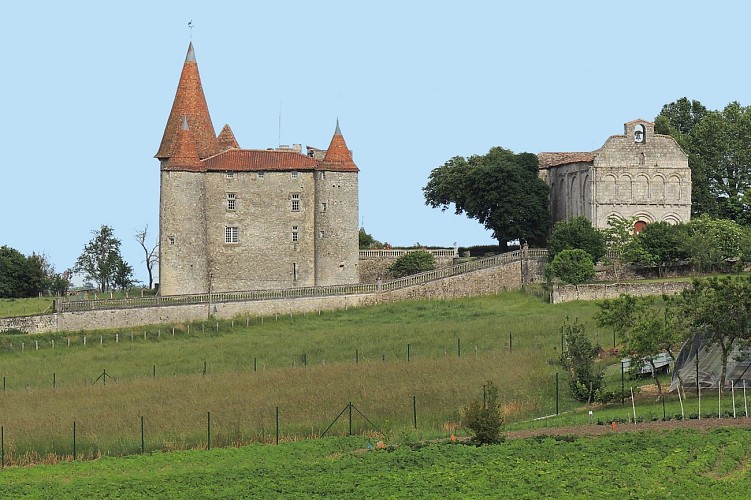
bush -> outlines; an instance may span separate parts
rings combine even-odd
[[[581,249],[587,252],[594,263],[598,262],[606,253],[606,239],[604,233],[594,228],[589,220],[583,217],[576,217],[558,222],[554,225],[550,239],[548,243],[549,256],[552,261],[557,254],[565,250]]]
[[[501,414],[499,396],[498,390],[492,381],[487,381],[485,389],[485,401],[480,401],[476,400],[469,403],[463,408],[463,425],[472,435],[472,440],[479,444],[489,444],[501,442],[503,438],[501,434],[501,430],[503,423],[503,417]]]
[[[595,275],[595,267],[591,257],[585,250],[578,249],[572,250],[564,250],[558,253],[549,265],[549,273],[558,278],[565,283],[576,285],[591,280]]]
[[[389,272],[396,278],[410,275],[435,269],[435,259],[432,253],[425,250],[419,250],[414,252],[410,252],[396,259],[393,264],[389,267]]]
[[[572,325],[567,318],[560,330],[565,339],[566,349],[561,356],[561,363],[569,374],[569,382],[573,397],[579,401],[593,402],[597,394],[604,387],[603,374],[595,369],[594,360],[597,354],[597,348],[586,333],[582,324],[575,321]]]

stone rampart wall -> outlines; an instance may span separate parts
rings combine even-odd
[[[570,285],[555,287],[551,294],[551,303],[559,303],[580,300],[597,300],[615,298],[622,294],[627,294],[635,296],[643,296],[669,294],[668,295],[676,294],[691,286],[691,281],[676,281],[674,282],[637,283],[594,284],[578,285]]]
[[[379,278],[384,280],[392,279],[388,269],[396,260],[399,256],[387,255],[381,255],[369,257],[363,257],[361,253],[359,261],[359,283],[375,283]],[[434,255],[436,264],[436,268],[443,268],[453,265],[454,259],[453,255],[446,256]]]
[[[286,314],[309,313],[327,310],[344,309],[386,302],[420,299],[443,299],[492,294],[508,290],[520,290],[522,282],[522,262],[517,261],[504,265],[488,268],[387,292],[287,299],[256,300],[237,302],[221,302],[213,304],[194,304],[56,313],[49,315],[0,319],[0,332],[18,330],[33,333],[133,327],[158,324],[173,324],[204,320],[211,314],[218,319],[228,319],[240,316],[271,316],[275,314]],[[528,280],[540,271],[542,264],[533,258],[525,263]]]

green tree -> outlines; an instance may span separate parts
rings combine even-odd
[[[693,140],[695,126],[710,112],[698,100],[691,100],[683,97],[674,102],[664,105],[660,113],[655,120],[655,133],[670,135],[674,138],[689,157],[689,165],[692,176],[692,215],[698,215],[704,213],[717,215],[717,198],[710,188],[708,180],[708,165],[698,150],[694,147]]]
[[[590,255],[591,259],[594,263],[598,262],[605,254],[606,250],[605,241],[605,235],[600,231],[594,228],[589,220],[584,217],[576,217],[557,222],[554,226],[548,243],[549,257],[552,261],[557,254],[564,250],[580,249],[585,251]]]
[[[115,237],[112,228],[103,224],[100,229],[92,231],[94,236],[85,246],[83,252],[78,258],[73,271],[83,273],[86,280],[93,281],[99,290],[103,292],[113,286],[116,272],[121,265],[122,259],[120,252],[121,241]]]
[[[577,285],[590,280],[595,277],[595,266],[589,253],[580,249],[567,250],[567,249],[556,254],[552,262],[548,264],[550,273],[565,283]]]
[[[456,214],[464,214],[484,225],[498,241],[502,251],[507,248],[507,241],[520,238],[532,243],[542,243],[547,234],[550,222],[548,186],[538,177],[538,163],[536,155],[528,153],[515,154],[511,151],[495,146],[486,155],[473,155],[466,159],[459,156],[453,158],[431,172],[428,183],[423,189],[426,204],[434,208],[439,207],[445,211],[453,203]]]
[[[678,319],[671,301],[666,300],[662,309],[657,308],[654,297],[635,297],[624,293],[616,299],[607,299],[599,304],[599,310],[595,315],[595,320],[600,327],[611,327],[623,342],[623,350],[630,356],[632,368],[639,367],[645,362],[650,363],[653,377],[658,388],[658,401],[662,396],[662,389],[655,364],[655,357],[662,352],[666,352],[672,359],[676,359],[673,348],[686,340],[688,332],[677,323]]]
[[[688,257],[685,242],[687,238],[686,226],[682,224],[672,225],[666,222],[656,222],[647,225],[635,238],[635,243],[630,258],[644,266],[657,266],[659,276],[663,275],[665,270],[668,266]]]
[[[722,369],[720,382],[724,388],[727,372],[727,362],[736,342],[746,347],[751,341],[751,277],[714,277],[704,280],[695,280],[692,286],[681,293],[677,306],[692,331],[704,332],[705,341],[710,345],[715,345],[720,348],[722,357]]]
[[[730,261],[738,262],[743,261],[746,256],[745,249],[749,243],[748,238],[748,231],[734,221],[725,219],[715,219],[705,214],[690,221],[687,226],[688,236],[685,242],[685,247],[694,269],[700,272],[712,272],[722,267]]]
[[[751,135],[751,108],[742,106],[737,102],[732,102],[721,111],[711,111],[695,126],[690,137],[690,151],[701,161],[701,168],[706,174],[707,187],[717,206],[714,216],[731,219],[746,224],[751,223],[751,202],[749,189],[751,185],[751,145],[748,140]]]
[[[33,295],[27,284],[27,278],[30,273],[30,267],[27,259],[22,253],[17,250],[7,246],[2,246],[0,249],[0,297],[5,298],[15,298],[28,297]]]
[[[751,224],[751,147],[747,138],[751,135],[751,108],[742,106],[737,102],[731,102],[721,111],[708,111],[698,102],[683,98],[673,103],[666,105],[656,119],[656,132],[671,134],[688,154],[692,177],[692,211],[694,215],[705,213],[714,217],[730,219],[743,224]]]
[[[575,321],[572,325],[567,318],[559,330],[564,339],[567,347],[561,354],[561,362],[563,366],[569,373],[569,382],[572,394],[576,400],[590,402],[594,399],[596,392],[604,387],[603,374],[595,368],[594,360],[597,354],[597,348],[586,333],[582,324]]]
[[[484,388],[484,401],[474,400],[462,408],[462,425],[469,430],[472,435],[472,440],[480,444],[491,444],[500,442],[502,438],[501,432],[504,419],[501,412],[501,403],[498,389],[493,382],[488,380]]]
[[[111,283],[114,288],[124,291],[130,288],[137,283],[133,276],[133,267],[123,260],[121,256],[116,259],[116,261],[113,268],[112,279]]]
[[[419,273],[435,269],[435,259],[432,253],[425,250],[419,250],[417,251],[409,252],[397,258],[389,268],[389,272],[396,278]]]
[[[608,228],[603,231],[607,248],[612,256],[612,263],[614,272],[616,279],[620,279],[624,263],[629,261],[629,253],[634,244],[634,224],[637,218],[626,218],[615,215],[608,218]]]
[[[359,249],[365,249],[382,248],[383,244],[377,240],[371,235],[367,233],[362,226],[359,231]]]

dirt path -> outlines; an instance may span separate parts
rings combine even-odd
[[[594,424],[565,427],[556,427],[511,431],[504,433],[508,439],[525,438],[544,435],[560,435],[593,436],[615,433],[647,431],[654,431],[681,429],[694,429],[703,431],[720,427],[732,427],[751,428],[751,418],[739,418],[735,419],[729,418],[721,419],[714,418],[698,420],[676,420],[647,422],[632,424],[617,424],[615,431],[611,425],[598,425]]]

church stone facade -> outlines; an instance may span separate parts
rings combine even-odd
[[[688,157],[672,137],[654,133],[654,123],[639,119],[624,124],[624,135],[612,135],[600,149],[590,152],[542,153],[538,155],[541,177],[550,187],[550,209],[553,222],[577,216],[585,216],[597,228],[607,228],[611,215],[635,220],[634,231],[638,232],[648,223],[660,221],[671,223],[687,222],[690,218],[691,200],[691,174],[688,164]]]
[[[241,149],[228,124],[216,136],[203,91],[192,44],[188,50],[172,108],[156,158],[160,161],[160,294],[168,295],[358,283],[358,170],[337,124],[329,147],[325,150],[309,147],[304,155],[300,145],[270,149]]]

